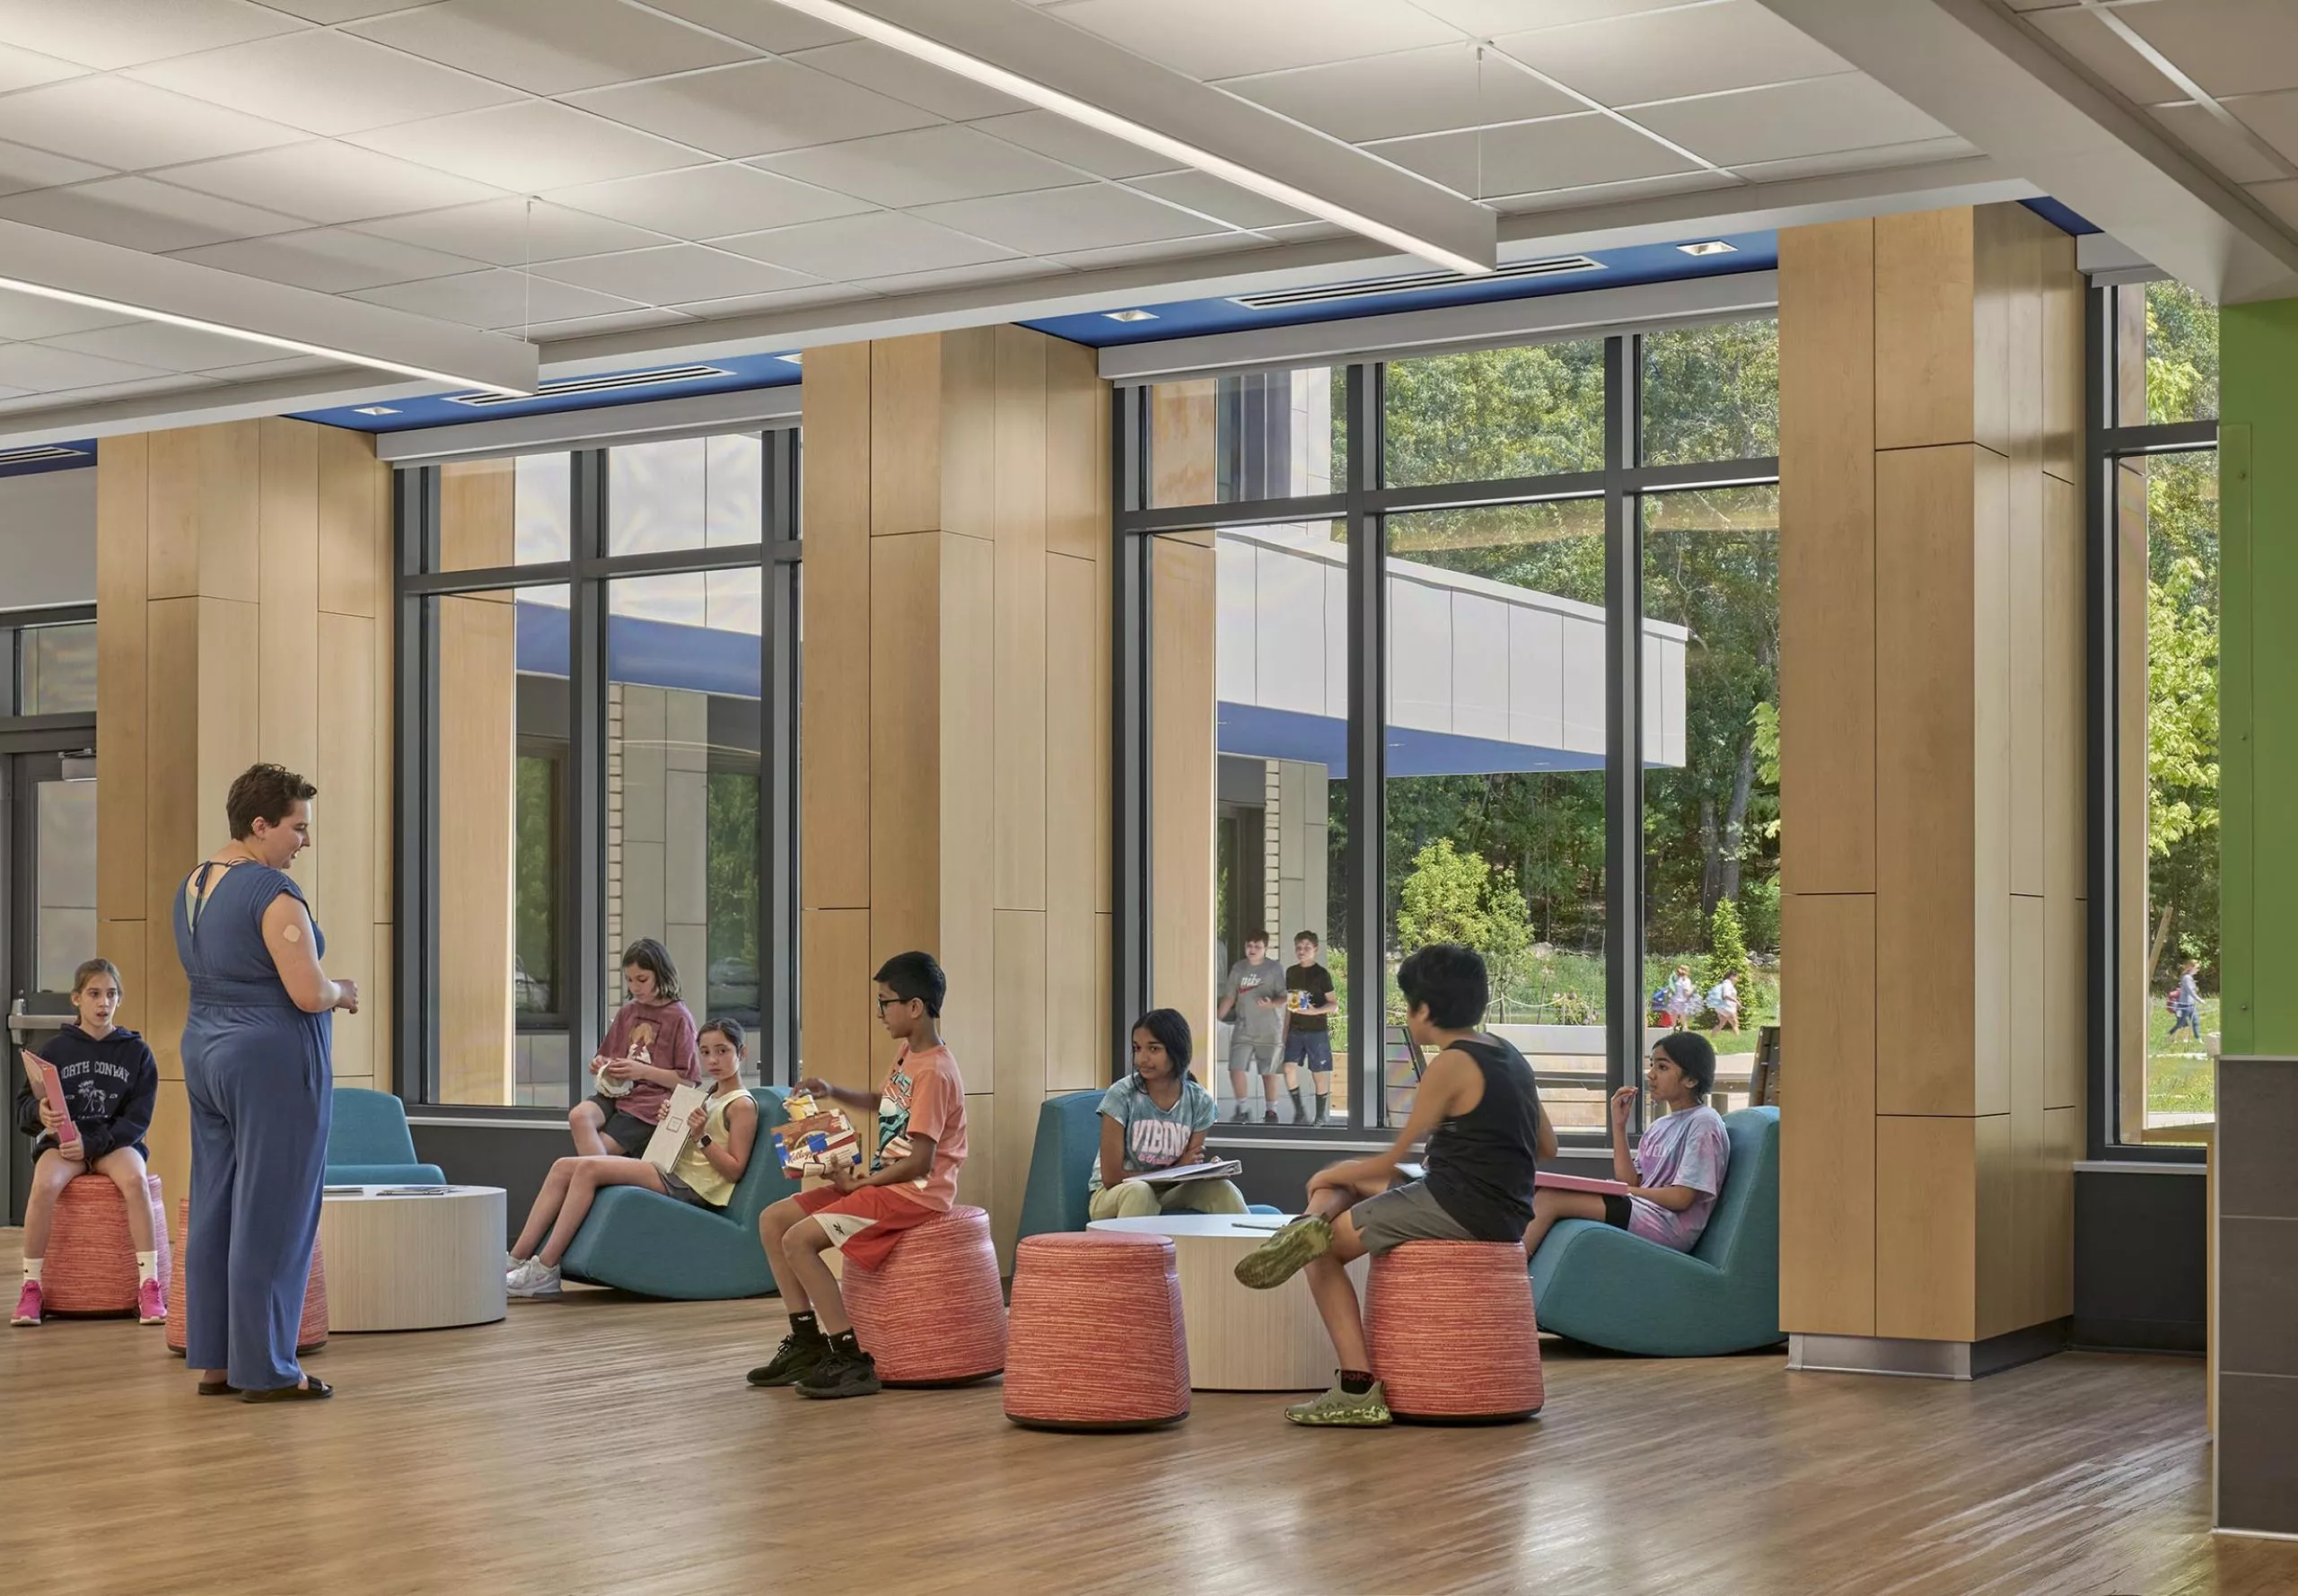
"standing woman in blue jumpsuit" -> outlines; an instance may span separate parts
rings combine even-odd
[[[191,1220],[185,1258],[187,1357],[203,1396],[240,1395],[249,1402],[327,1398],[332,1388],[300,1371],[295,1346],[319,1219],[332,1104],[331,1012],[357,1013],[356,984],[327,978],[320,964],[326,945],[286,868],[310,842],[311,783],[276,764],[257,764],[235,779],[226,799],[232,839],[190,873],[177,894],[172,921],[180,958],[189,980],[189,1004],[181,1052],[192,1128]]]

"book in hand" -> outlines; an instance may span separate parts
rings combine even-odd
[[[694,1110],[708,1101],[708,1093],[700,1086],[682,1084],[674,1088],[642,1156],[662,1172],[668,1174],[689,1137],[688,1122]]]
[[[1174,1185],[1201,1180],[1231,1179],[1241,1174],[1241,1163],[1233,1160],[1218,1160],[1145,1171],[1127,1173],[1126,1179],[1153,1186]]]
[[[33,1092],[44,1096],[58,1119],[56,1134],[59,1151],[75,1158],[82,1144],[76,1127],[69,1115],[58,1073],[38,1055],[27,1048],[20,1050],[22,1065]]]
[[[1630,1189],[1629,1185],[1614,1179],[1576,1176],[1541,1171],[1535,1175],[1538,1187],[1601,1194],[1624,1195]]]

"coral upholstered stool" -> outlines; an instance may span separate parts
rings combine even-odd
[[[136,1311],[138,1279],[136,1257],[120,1189],[107,1175],[84,1173],[70,1179],[57,1197],[41,1281],[46,1311],[66,1315],[133,1314]],[[164,1283],[171,1276],[171,1253],[165,1228],[161,1177],[146,1174],[159,1276]]]
[[[1187,1418],[1190,1405],[1190,1377],[1174,1244],[1170,1239],[1143,1232],[1090,1232],[1039,1233],[1022,1240],[1016,1250],[1004,1402],[1006,1417],[1026,1427],[1069,1430],[1129,1430],[1159,1427]]]
[[[1368,1279],[1366,1323],[1374,1374],[1383,1381],[1390,1407],[1398,1418],[1457,1422],[1501,1422],[1528,1418],[1538,1412],[1545,1400],[1541,1364],[1524,1249],[1520,1243],[1425,1241],[1404,1244],[1373,1259]]]
[[[890,1386],[955,1385],[1000,1372],[1006,1358],[1007,1315],[987,1215],[978,1207],[960,1206],[901,1234],[880,1269],[845,1265],[840,1291],[861,1346],[873,1356],[881,1381]]]
[[[327,1344],[329,1329],[324,1259],[319,1240],[315,1234],[311,1271],[295,1350],[303,1355],[322,1349]],[[170,1349],[178,1355],[185,1354],[187,1336],[185,1325],[185,1285],[180,1271],[175,1274],[169,1289],[166,1337]],[[178,1200],[176,1245],[179,1254],[183,1249],[189,1223],[189,1197]]]

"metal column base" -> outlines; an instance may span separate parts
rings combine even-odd
[[[1974,1380],[2061,1352],[2068,1346],[2070,1320],[2060,1319],[1978,1342],[1956,1342],[1885,1337],[1801,1334],[1791,1334],[1787,1367],[1794,1371],[1846,1372],[1965,1381]]]

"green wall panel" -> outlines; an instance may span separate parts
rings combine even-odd
[[[2222,567],[2221,750],[2223,1047],[2228,1054],[2298,1055],[2298,300],[2223,308],[2221,315],[2222,402],[2221,462]]]

